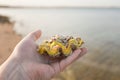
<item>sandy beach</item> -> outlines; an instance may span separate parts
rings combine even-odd
[[[7,23],[3,23],[5,24],[0,23],[0,64],[2,64],[10,55],[16,45],[22,38],[21,36],[16,34],[13,30],[13,24]]]

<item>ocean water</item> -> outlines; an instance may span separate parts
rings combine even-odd
[[[44,39],[46,39],[56,34],[65,35],[81,36],[84,41],[85,41],[85,45],[88,49],[88,54],[84,56],[81,60],[81,63],[87,64],[89,66],[95,67],[102,70],[107,70],[111,72],[119,72],[120,75],[120,68],[119,70],[120,64],[120,40],[120,9],[37,9],[20,9],[16,8],[12,9],[12,8],[7,9],[3,8],[0,8],[0,14],[7,15],[11,17],[11,20],[15,21],[15,24],[14,29],[16,32],[17,33],[22,35],[23,37],[30,32],[37,29],[41,29],[42,31],[42,36],[40,40],[41,41]]]
[[[44,37],[48,37],[54,35],[54,34],[71,35],[77,35],[82,37],[86,39],[87,37],[88,39],[94,36],[95,39],[95,37],[106,36],[115,37],[117,33],[118,34],[119,34],[120,18],[120,10],[118,9],[16,9],[18,8],[10,9],[12,8],[8,9],[2,8],[0,10],[0,14],[7,15],[9,15],[10,16],[12,20],[16,21],[16,26],[15,24],[14,30],[18,33],[24,36],[25,35],[31,31],[38,29],[41,29]]]

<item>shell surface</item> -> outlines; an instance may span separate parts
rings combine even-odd
[[[68,56],[75,50],[81,47],[81,46],[84,42],[83,41],[80,37],[75,38],[71,36],[66,36],[68,37],[63,36],[55,35],[57,36],[52,36],[51,40],[47,40],[43,42],[43,43],[39,45],[38,50],[39,54],[43,55],[47,55],[51,57],[57,57],[64,56]]]

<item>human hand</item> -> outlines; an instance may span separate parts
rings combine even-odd
[[[69,65],[82,56],[87,52],[86,48],[82,48],[74,51],[73,54],[66,58],[60,61],[55,61],[57,62],[47,64],[46,62],[50,59],[43,58],[45,57],[39,55],[37,52],[37,46],[35,42],[41,35],[41,31],[39,30],[34,32],[33,32],[29,34],[22,40],[21,40],[15,48],[13,52],[6,62],[2,64],[2,66],[0,68],[0,80],[48,80],[50,79],[57,74],[62,71]]]

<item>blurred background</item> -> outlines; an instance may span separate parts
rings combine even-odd
[[[88,48],[88,54],[87,54],[67,68],[67,69],[60,74],[53,78],[52,80],[120,80],[120,27],[120,0],[0,0],[0,64],[2,64],[9,56],[17,43],[27,34],[32,31],[37,29],[41,29],[43,33],[41,39],[37,42],[39,43],[45,39],[47,39],[52,36],[56,34],[65,35],[80,36],[85,42],[84,46]]]

